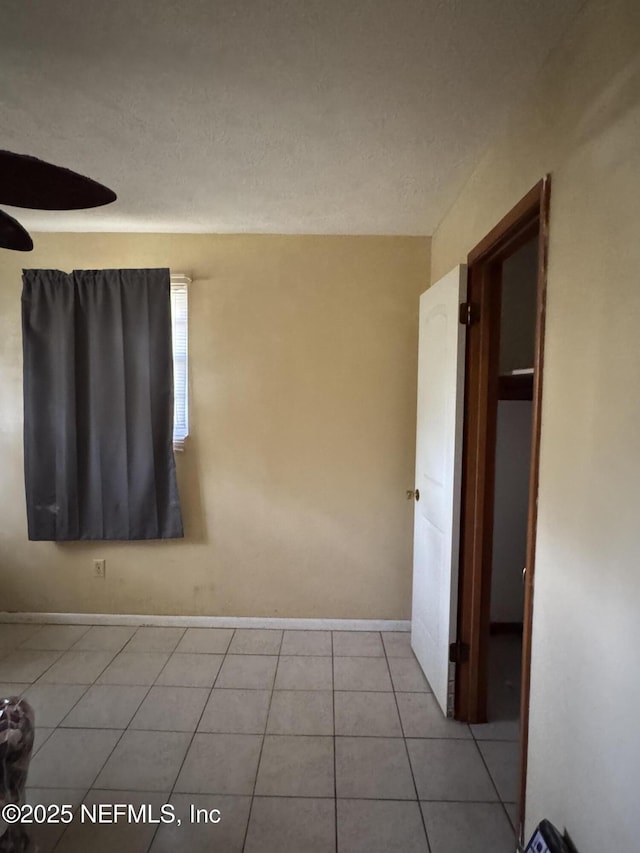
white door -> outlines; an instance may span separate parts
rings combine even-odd
[[[465,326],[459,322],[459,307],[466,297],[466,267],[460,265],[422,294],[420,301],[415,502],[412,623],[412,647],[443,712],[450,716],[453,712],[454,669],[449,663],[449,644],[456,640],[457,609],[463,412],[464,394]]]

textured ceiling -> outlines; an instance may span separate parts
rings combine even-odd
[[[33,230],[398,234],[431,234],[509,110],[515,105],[560,34],[582,3],[578,0],[216,0],[3,0],[0,33],[0,147],[37,156],[89,175],[115,189],[120,199],[108,208],[74,212],[18,212],[19,220]]]

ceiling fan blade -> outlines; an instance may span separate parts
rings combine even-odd
[[[30,236],[20,223],[8,214],[0,210],[0,248],[10,249],[20,251],[31,251],[33,248],[33,243]]]
[[[115,201],[117,197],[114,192],[101,184],[68,169],[51,164],[31,156],[0,150],[0,203],[18,207],[48,210],[69,210],[101,206]]]

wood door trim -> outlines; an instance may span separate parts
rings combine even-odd
[[[549,176],[539,181],[498,223],[469,253],[467,262],[469,267],[478,262],[510,255],[521,245],[529,241],[536,233],[538,220],[543,192],[543,188],[549,180]]]
[[[522,670],[521,707],[520,836],[524,828],[529,711],[535,543],[541,420],[542,385],[550,181],[549,175],[532,188],[468,255],[469,288],[468,301],[480,306],[479,324],[469,330],[466,358],[465,407],[462,486],[458,625],[458,639],[468,645],[468,662],[456,666],[456,688],[455,717],[468,722],[484,722],[486,718],[486,697],[490,603],[495,435],[498,389],[496,344],[500,318],[494,302],[500,298],[500,269],[502,261],[538,234],[538,267],[535,352],[533,388],[531,468],[530,475]]]
[[[531,460],[527,536],[527,568],[525,580],[521,696],[521,744],[519,822],[519,837],[523,841],[526,812],[526,788],[528,753],[531,659],[536,540],[537,528],[539,475],[544,355],[544,343],[546,320],[546,307],[551,179],[548,175],[541,186],[539,224],[536,334],[535,338]]]
[[[459,608],[462,632],[461,638],[469,647],[468,671],[478,673],[476,678],[466,680],[466,689],[458,690],[458,677],[464,678],[464,666],[456,667],[456,717],[475,723],[486,722],[487,648],[490,614],[490,583],[465,583],[467,578],[478,579],[482,574],[482,567],[491,563],[494,506],[495,456],[498,386],[498,349],[495,345],[500,319],[499,311],[500,289],[499,264],[488,263],[470,270],[467,299],[479,307],[478,334],[469,335],[466,365],[463,468],[466,472],[463,488],[463,521],[461,531],[461,580],[463,593],[469,591],[471,601],[469,607]]]

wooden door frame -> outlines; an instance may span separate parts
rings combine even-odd
[[[464,650],[456,667],[455,718],[472,723],[486,722],[487,708],[488,645],[489,641],[497,400],[501,270],[502,263],[519,248],[538,235],[538,256],[531,451],[524,607],[521,697],[521,759],[519,828],[521,840],[524,826],[530,685],[532,623],[541,421],[550,186],[551,181],[549,174],[529,191],[468,255],[468,295],[471,323],[467,338],[466,362],[458,617],[458,648]]]

